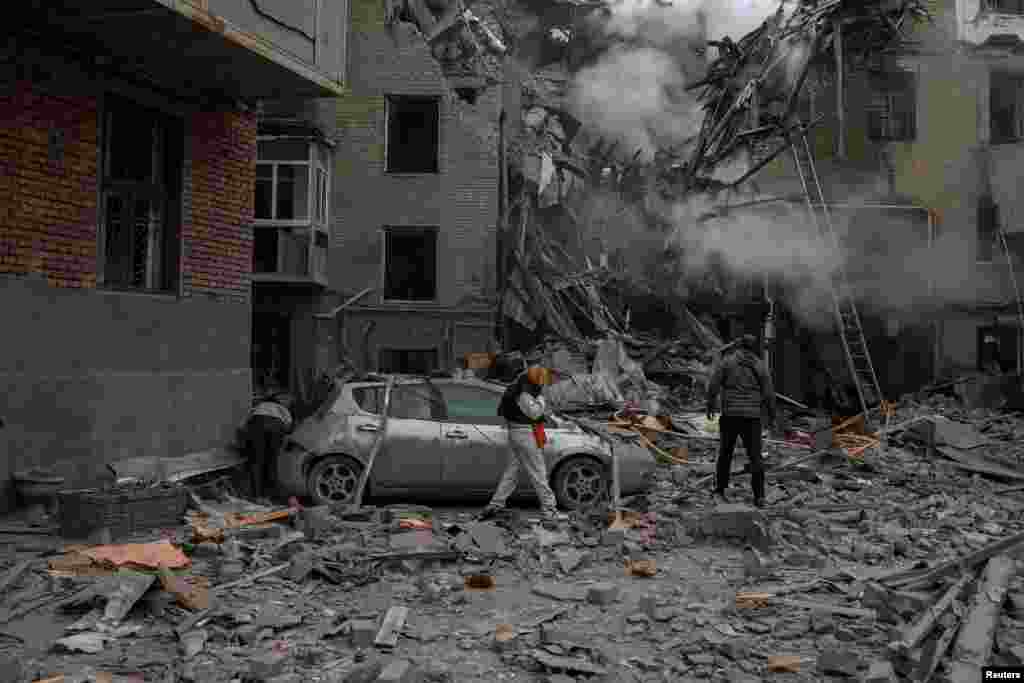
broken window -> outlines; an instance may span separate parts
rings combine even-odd
[[[428,375],[438,369],[438,349],[380,349],[379,362],[379,368],[382,373],[410,374],[415,375]]]
[[[989,10],[997,13],[1016,14],[1024,14],[1024,0],[986,0]]]
[[[105,287],[174,292],[178,285],[179,233],[184,132],[179,121],[155,111],[114,96],[107,96],[104,126],[103,177],[101,207],[101,263],[102,281]]]
[[[435,97],[403,97],[388,97],[387,107],[386,170],[391,173],[439,173],[439,161],[440,98]]]
[[[393,227],[385,229],[384,240],[385,299],[403,301],[434,301],[437,296],[437,228],[428,228]]]
[[[502,395],[485,389],[455,384],[439,384],[439,388],[446,404],[447,420],[473,424],[485,424],[498,425],[503,424],[503,418],[498,416],[498,405]]]
[[[990,195],[983,195],[978,201],[977,230],[977,250],[976,261],[980,263],[989,263],[993,261],[998,233],[998,206]]]
[[[903,71],[880,74],[873,74],[870,80],[871,92],[867,113],[869,139],[877,141],[910,141],[916,138],[916,105],[917,91],[915,74]]]
[[[990,135],[992,144],[1010,143],[1024,139],[1024,75],[997,71],[991,72],[990,90]]]

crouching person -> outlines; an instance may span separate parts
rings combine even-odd
[[[283,392],[278,392],[261,399],[251,410],[245,426],[246,451],[249,462],[251,488],[253,497],[267,498],[272,490],[277,458],[286,435],[291,431],[293,424],[291,409],[292,402],[290,397]]]
[[[499,405],[498,414],[506,420],[510,453],[508,464],[488,505],[481,515],[482,519],[493,517],[503,511],[518,482],[520,465],[525,469],[540,501],[543,515],[546,521],[564,520],[565,516],[557,511],[556,498],[548,482],[548,475],[543,453],[543,449],[546,438],[543,427],[547,407],[541,393],[544,385],[550,383],[548,369],[537,367],[531,367],[517,378],[506,391]]]

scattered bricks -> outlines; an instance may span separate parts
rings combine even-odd
[[[367,648],[372,646],[378,631],[377,625],[373,620],[358,619],[350,621],[351,635],[351,642],[353,647],[360,648]]]
[[[415,683],[418,678],[415,668],[409,660],[401,659],[391,661],[386,665],[383,668],[377,679],[378,683]]]
[[[507,652],[513,649],[517,646],[517,635],[515,630],[510,624],[498,624],[495,630],[494,639],[492,645],[494,650],[498,652]]]
[[[602,545],[609,547],[616,547],[620,546],[625,542],[626,536],[626,530],[617,528],[613,529],[610,528],[605,531],[601,540]]]
[[[856,676],[862,664],[856,654],[851,651],[843,649],[830,648],[823,651],[818,660],[818,668],[821,673],[825,674],[852,677]]]
[[[588,588],[587,599],[591,604],[602,605],[607,605],[612,603],[618,598],[619,588],[614,584],[606,582],[601,582],[593,585]]]
[[[739,504],[722,504],[714,508],[702,521],[701,529],[706,536],[740,539],[755,547],[763,548],[770,545],[770,537],[767,531],[768,525],[764,516],[755,508]]]
[[[252,656],[250,660],[250,665],[249,678],[255,681],[264,682],[279,676],[283,675],[285,666],[287,662],[287,655],[271,652]]]
[[[300,518],[301,522],[300,529],[305,535],[308,540],[313,541],[319,540],[331,532],[333,525],[332,515],[330,506],[325,505],[309,508],[304,508],[300,514]]]
[[[898,679],[892,663],[885,660],[878,660],[871,663],[867,673],[863,679],[864,683],[897,683]]]
[[[300,583],[304,581],[312,571],[316,562],[317,557],[315,552],[311,550],[305,550],[292,557],[288,571],[288,576],[290,580],[296,583]]]

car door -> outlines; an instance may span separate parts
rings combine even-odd
[[[433,396],[427,382],[401,382],[393,387],[389,418],[384,442],[372,469],[371,482],[373,486],[390,488],[431,490],[437,488],[442,478],[441,463],[440,424],[438,417],[442,411],[438,398]],[[384,390],[382,385],[375,389],[380,392],[375,397],[368,394],[362,403],[359,389],[353,389],[353,396],[360,405],[363,414],[353,416],[350,421],[351,437],[368,456],[380,430]]]
[[[441,439],[443,447],[442,468],[444,485],[448,490],[464,492],[490,492],[495,488],[506,465],[508,456],[507,435],[503,419],[496,414],[502,394],[500,390],[456,382],[435,382],[445,400],[446,418],[441,424]]]

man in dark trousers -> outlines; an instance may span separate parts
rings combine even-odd
[[[763,507],[765,492],[765,477],[762,459],[762,416],[774,423],[776,411],[775,394],[770,375],[759,355],[758,343],[754,335],[742,335],[735,346],[728,350],[714,369],[707,392],[707,416],[712,419],[717,398],[721,393],[720,450],[717,462],[715,495],[718,500],[725,501],[730,476],[733,452],[738,438],[742,438],[747,454],[751,473],[754,505]]]
[[[291,399],[285,392],[277,391],[266,396],[255,404],[250,413],[245,426],[246,447],[249,464],[252,495],[259,498],[267,498],[272,487],[277,458],[285,437],[291,430],[293,423],[291,411]]]

